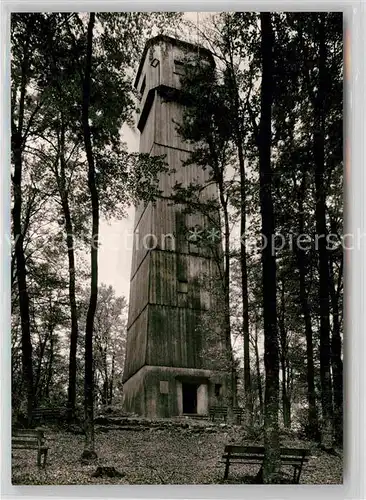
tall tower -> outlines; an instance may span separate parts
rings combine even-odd
[[[134,243],[131,276],[126,358],[123,378],[124,386],[124,406],[126,411],[152,417],[166,417],[184,414],[205,414],[212,403],[218,405],[227,392],[228,374],[215,368],[224,348],[218,334],[216,349],[209,349],[216,354],[208,356],[204,346],[207,341],[200,325],[202,314],[214,306],[213,298],[207,290],[199,284],[202,276],[212,276],[218,269],[209,251],[188,240],[185,234],[185,228],[197,226],[207,226],[207,220],[200,214],[187,214],[182,205],[173,204],[171,197],[176,182],[186,186],[193,182],[205,185],[208,173],[196,165],[182,166],[183,162],[188,159],[192,146],[182,141],[176,130],[176,124],[182,120],[183,105],[179,101],[180,77],[184,68],[183,61],[189,55],[197,55],[198,47],[166,36],[159,36],[147,41],[134,84],[141,96],[138,126],[140,133],[140,152],[156,155],[166,155],[166,161],[175,172],[160,174],[159,185],[162,195],[153,203],[141,204],[136,208],[134,230]],[[199,56],[210,64],[214,64],[213,57],[208,50],[199,47]],[[215,187],[211,185],[202,190],[202,197],[216,197]]]

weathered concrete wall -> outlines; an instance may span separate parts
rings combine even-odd
[[[137,373],[127,380],[124,385],[124,408],[126,412],[132,412],[147,416],[151,418],[160,418],[182,415],[183,411],[182,398],[182,382],[188,382],[200,384],[197,393],[197,413],[202,415],[207,414],[210,405],[217,405],[222,403],[221,399],[216,398],[215,393],[215,384],[221,384],[223,394],[227,394],[230,377],[226,373],[207,370],[178,368],[145,365]]]

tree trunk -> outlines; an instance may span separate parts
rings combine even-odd
[[[46,344],[47,344],[49,335],[52,331],[52,325],[48,325],[48,329],[43,342],[41,339],[41,336],[39,336],[40,347],[39,350],[39,356],[38,363],[34,379],[34,385],[33,389],[34,397],[34,406],[38,406],[39,403],[42,399],[42,385],[41,380],[43,375],[42,370],[42,365],[45,352]]]
[[[334,401],[334,432],[335,442],[339,445],[343,445],[343,369],[342,352],[341,325],[339,311],[339,294],[343,270],[343,260],[342,258],[339,272],[338,285],[336,285],[333,267],[333,259],[330,258],[331,261],[330,266],[332,283],[330,289],[332,308],[333,326],[331,344],[331,356],[333,379]]]
[[[280,356],[281,372],[282,404],[283,422],[285,428],[291,428],[291,404],[289,396],[288,387],[288,344],[286,327],[285,322],[285,293],[284,284],[282,280],[281,293],[281,312],[279,316],[279,324],[280,336],[281,352]]]
[[[326,239],[327,232],[326,223],[326,197],[324,181],[325,166],[324,161],[325,119],[324,103],[326,95],[326,81],[327,77],[324,14],[320,14],[318,24],[319,62],[318,90],[314,102],[314,134],[313,151],[315,166],[316,225],[319,260],[319,300],[320,322],[320,369],[322,416],[322,440],[324,445],[328,447],[331,443],[333,422],[332,401],[332,393],[330,369],[331,360],[330,345],[329,293],[329,272],[328,253]]]
[[[113,352],[112,359],[111,373],[110,382],[109,395],[108,404],[112,406],[113,400],[114,380],[115,372],[115,355]]]
[[[104,370],[105,390],[105,397],[104,397],[106,406],[108,404],[109,394],[109,378],[108,373],[107,354],[107,344],[106,346],[103,350],[103,358]]]
[[[249,308],[248,291],[247,261],[246,246],[246,186],[245,163],[243,144],[242,124],[239,114],[234,117],[236,124],[235,131],[239,165],[240,179],[240,234],[241,238],[240,253],[241,278],[242,298],[242,305],[243,309],[242,316],[243,346],[243,357],[244,367],[243,371],[244,377],[244,397],[248,420],[247,421],[250,426],[253,424],[253,397],[251,383],[250,356]],[[236,112],[239,113],[240,105],[240,101],[238,88],[235,73],[234,63],[231,50],[230,52],[230,75],[234,91],[234,100]]]
[[[299,290],[302,312],[304,319],[306,341],[307,363],[307,388],[308,410],[308,428],[307,430],[308,438],[318,440],[320,436],[319,431],[318,413],[316,404],[315,381],[314,359],[313,336],[310,307],[308,302],[308,298],[306,288],[306,258],[305,251],[296,244],[294,247],[298,270],[299,270]],[[306,188],[306,177],[304,172],[303,176],[298,201],[299,223],[299,235],[304,234],[305,230],[303,204]]]
[[[258,344],[258,334],[257,321],[255,324],[255,348],[256,368],[258,392],[259,401],[260,413],[259,425],[260,424],[261,425],[263,421],[264,411],[262,385],[260,367],[260,362]]]
[[[101,400],[102,406],[106,407],[108,399],[107,398],[108,390],[108,386],[106,380],[103,380],[102,385],[102,389],[100,392],[101,396]]]
[[[229,408],[232,414],[232,409],[237,405],[237,394],[236,389],[237,385],[236,372],[234,364],[234,358],[231,340],[231,329],[230,306],[230,251],[229,240],[230,236],[229,215],[228,217],[227,206],[224,212],[225,228],[225,272],[224,276],[225,284],[224,282],[225,304],[225,332],[226,348],[230,373],[231,381],[229,404]],[[229,418],[234,418],[231,414]]]
[[[87,46],[86,61],[83,91],[82,116],[83,130],[85,147],[88,164],[88,185],[91,197],[92,211],[91,259],[91,286],[89,303],[86,320],[85,343],[85,374],[84,397],[85,425],[85,446],[82,458],[95,458],[94,413],[94,377],[93,354],[93,341],[94,319],[97,305],[98,287],[98,248],[99,226],[99,200],[95,177],[95,172],[94,157],[92,149],[91,134],[89,122],[89,111],[91,87],[92,54],[93,32],[95,21],[95,13],[91,12],[89,18],[87,34]]]
[[[66,201],[64,211],[65,221],[66,237],[68,257],[69,275],[69,297],[71,317],[70,352],[69,350],[69,373],[68,396],[68,408],[71,414],[74,414],[76,402],[76,386],[77,364],[77,352],[78,330],[78,318],[76,298],[75,258],[74,249],[73,227],[72,224],[68,201]]]
[[[251,383],[250,354],[249,320],[248,280],[247,271],[246,238],[246,185],[244,157],[243,150],[241,142],[238,143],[238,152],[240,171],[241,195],[241,209],[240,220],[241,242],[240,253],[241,275],[242,299],[243,315],[242,319],[243,339],[244,371],[244,390],[245,402],[248,418],[248,422],[250,426],[253,424],[253,399]]]
[[[271,143],[271,124],[273,93],[273,52],[274,38],[272,29],[271,14],[263,11],[260,15],[261,27],[261,47],[262,69],[260,116],[258,143],[259,151],[260,187],[260,198],[262,225],[262,233],[266,243],[262,251],[263,281],[263,309],[264,331],[264,360],[266,377],[265,384],[265,408],[264,437],[265,453],[263,465],[263,483],[272,483],[277,481],[280,468],[280,451],[278,422],[279,400],[279,356],[277,326],[276,295],[276,263],[274,251],[271,242],[275,232],[274,213],[272,194]]]
[[[54,337],[53,332],[51,332],[50,345],[50,355],[48,365],[47,377],[46,381],[45,394],[45,398],[49,399],[49,390],[53,375],[53,371],[54,351]]]
[[[305,255],[303,250],[297,249],[297,258],[299,273],[299,284],[300,298],[304,320],[306,341],[307,363],[307,388],[308,410],[308,437],[315,440],[319,439],[319,430],[318,415],[316,403],[315,382],[314,357],[313,344],[313,335],[310,310],[307,296],[305,278]]]
[[[281,356],[281,367],[282,379],[281,383],[282,387],[282,403],[283,419],[283,423],[285,428],[291,428],[291,401],[289,397],[288,388],[288,383],[287,366],[286,359]]]
[[[229,419],[233,419],[232,410],[236,405],[236,386],[236,372],[234,364],[234,360],[231,339],[231,329],[230,306],[230,229],[228,208],[224,193],[223,177],[220,172],[218,182],[220,203],[223,211],[224,219],[224,273],[223,280],[224,302],[224,331],[228,370],[230,374],[230,392],[228,400],[229,406]]]
[[[57,180],[65,222],[66,240],[68,259],[69,287],[69,298],[71,321],[70,346],[69,353],[69,371],[68,394],[68,406],[69,418],[75,413],[76,395],[77,353],[78,327],[78,316],[76,298],[76,286],[74,240],[73,226],[69,202],[69,198],[67,186],[65,154],[65,128],[62,115],[61,119],[62,123],[60,137],[60,174]]]
[[[14,193],[14,200],[12,212],[13,220],[13,234],[15,250],[16,268],[17,279],[19,298],[19,307],[21,322],[22,365],[23,377],[26,386],[27,398],[27,422],[30,427],[32,423],[32,413],[34,401],[32,349],[30,323],[29,302],[26,273],[26,266],[24,250],[24,235],[22,229],[22,180],[23,140],[22,133],[24,121],[24,113],[27,83],[29,67],[29,34],[24,46],[24,57],[21,70],[22,71],[18,119],[17,128],[15,126],[12,118],[12,151],[14,167],[14,173],[12,178]]]
[[[289,420],[290,424],[289,427],[291,428],[292,419],[291,418],[291,407],[292,409],[291,397],[293,393],[294,381],[293,373],[293,369],[288,360],[287,365],[287,384],[288,404]]]

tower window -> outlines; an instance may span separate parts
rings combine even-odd
[[[188,293],[188,283],[187,281],[183,281],[179,280],[177,286],[177,291],[181,293]]]
[[[182,61],[174,60],[174,74],[180,75],[184,75],[184,64]]]
[[[160,393],[163,394],[168,394],[169,392],[169,382],[167,381],[160,381]]]
[[[215,397],[220,397],[221,395],[222,388],[222,384],[215,384]]]

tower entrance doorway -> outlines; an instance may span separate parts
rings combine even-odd
[[[183,411],[184,414],[197,414],[197,393],[198,385],[191,383],[183,383],[182,386]]]

